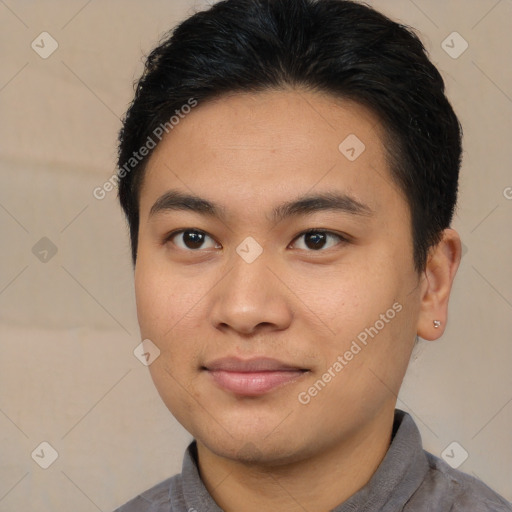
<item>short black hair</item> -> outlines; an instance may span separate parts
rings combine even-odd
[[[392,177],[407,201],[410,210],[414,265],[418,273],[425,270],[429,249],[440,241],[443,230],[450,226],[457,200],[459,171],[462,151],[462,128],[446,96],[443,78],[429,59],[423,44],[411,28],[394,21],[365,4],[347,0],[223,0],[204,11],[196,13],[174,28],[147,57],[143,74],[137,84],[134,98],[124,118],[119,135],[118,161],[119,199],[129,224],[133,264],[136,264],[139,223],[139,198],[145,165],[152,151],[136,162],[132,156],[153,137],[159,126],[169,126],[169,119],[192,100],[200,104],[228,93],[298,88],[325,93],[356,102],[370,109],[378,118],[384,130],[384,141]],[[132,159],[133,169],[125,165]]]

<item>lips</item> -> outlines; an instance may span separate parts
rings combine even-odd
[[[242,396],[259,396],[293,382],[302,377],[308,370],[284,363],[278,360],[267,358],[257,358],[246,360],[230,357],[213,361],[203,367],[217,385],[223,389]]]

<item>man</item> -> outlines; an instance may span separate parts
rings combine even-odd
[[[456,203],[461,151],[461,127],[444,93],[444,83],[415,34],[367,6],[343,0],[227,0],[184,21],[149,57],[119,137],[119,197],[130,226],[138,317],[155,385],[168,409],[195,438],[185,454],[182,473],[161,483],[121,507],[117,511],[332,511],[511,511],[511,506],[484,484],[423,451],[418,430],[410,416],[394,407],[417,335],[429,341],[441,337],[446,325],[449,296],[461,255],[461,240],[450,224]]]

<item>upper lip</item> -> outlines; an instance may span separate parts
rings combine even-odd
[[[291,371],[306,370],[296,365],[291,365],[278,360],[266,357],[262,357],[247,359],[242,359],[235,357],[227,357],[223,358],[217,359],[205,365],[204,368],[210,371],[252,372],[273,371]]]

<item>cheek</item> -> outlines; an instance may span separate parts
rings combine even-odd
[[[395,361],[399,367],[407,357],[400,348],[409,343],[411,327],[410,316],[412,312],[405,305],[412,299],[408,295],[411,286],[390,259],[382,257],[384,251],[380,251],[380,256],[370,257],[365,261],[360,260],[353,265],[345,267],[326,281],[322,296],[318,295],[317,310],[331,331],[327,337],[328,343],[324,345],[325,355],[334,361],[338,355],[353,347],[353,351],[358,351],[357,346],[351,345],[355,340],[362,347],[350,364],[353,369],[374,362],[378,366],[382,364],[385,368]]]
[[[163,318],[161,313],[165,306],[167,300],[163,293],[162,287],[155,278],[154,273],[146,271],[142,263],[137,262],[135,276],[135,291],[138,320],[142,337],[151,339],[157,335],[160,324]]]
[[[135,292],[138,318],[142,335],[149,337],[154,336],[160,338],[167,335],[172,328],[182,320],[187,311],[193,307],[194,294],[189,294],[187,287],[191,286],[176,272],[172,272],[169,268],[158,264],[158,258],[148,258],[142,253],[138,258],[135,271]]]
[[[304,282],[304,288],[310,290],[304,294],[308,299],[306,305],[311,307],[324,322],[333,337],[347,340],[379,318],[379,314],[384,312],[393,304],[396,291],[389,268],[384,268],[381,261],[380,266],[367,264],[363,258],[354,258],[354,261],[345,261],[337,268],[330,269],[327,275],[323,275],[321,281],[310,275]]]
[[[202,304],[200,300],[204,293],[198,287],[190,286],[190,279],[181,277],[176,278],[172,273],[153,264],[146,266],[143,258],[136,265],[135,278],[135,290],[138,320],[142,339],[149,339],[159,347],[162,356],[151,366],[151,370],[167,368],[173,372],[180,371],[176,362],[179,361],[183,368],[188,367],[188,362],[193,360],[201,344],[201,339],[198,327]]]
[[[183,283],[177,282],[154,265],[144,265],[145,261],[142,257],[137,263],[135,274],[135,289],[138,320],[142,339],[150,339],[160,350],[159,356],[149,367],[150,374],[157,390],[165,404],[179,420],[186,423],[190,407],[190,395],[193,385],[199,352],[199,336],[195,327],[187,323],[187,312],[191,309],[183,289]],[[184,394],[184,389],[190,390]]]

